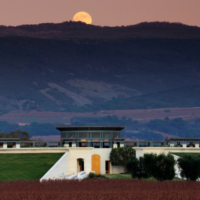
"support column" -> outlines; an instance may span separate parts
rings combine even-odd
[[[87,145],[87,147],[91,147],[91,142],[92,141],[88,140]]]
[[[187,148],[187,144],[182,144],[182,148]]]
[[[153,142],[150,142],[149,145],[151,148],[153,146]]]
[[[172,144],[171,142],[170,147],[174,147],[175,146],[173,142]]]
[[[72,144],[72,147],[76,147],[76,143],[74,141]]]
[[[76,147],[79,147],[79,142],[76,141]]]
[[[199,143],[196,143],[195,146],[195,148],[199,148]]]
[[[143,150],[137,150],[136,148],[136,158],[143,157],[144,155],[144,154]]]
[[[46,142],[46,147],[49,147],[49,142]]]
[[[20,148],[20,143],[18,141],[16,144],[16,148]]]
[[[124,147],[125,146],[124,143],[120,143],[120,147]]]
[[[7,143],[5,141],[3,144],[3,148],[7,148]]]
[[[65,142],[64,145],[64,147],[69,147],[69,142]]]
[[[103,148],[103,143],[104,142],[100,141],[100,148]]]

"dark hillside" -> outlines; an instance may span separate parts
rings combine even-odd
[[[199,106],[198,96],[200,81],[200,40],[196,39],[192,40],[166,39],[127,39],[112,41],[114,40],[91,40],[87,39],[81,40],[63,40],[35,39],[20,37],[8,37],[0,39],[0,114],[15,110],[66,111],[84,111],[106,109],[125,109],[135,108],[179,106]],[[198,86],[193,91],[189,88],[194,86]],[[191,95],[187,92],[191,90]],[[140,103],[133,103],[139,101]]]
[[[158,22],[144,23],[129,26],[115,27],[102,27],[93,25],[89,25],[79,22],[65,22],[56,24],[49,23],[34,25],[24,25],[13,27],[0,26],[0,37],[9,36],[22,36],[38,38],[59,39],[86,39],[84,38],[91,39],[119,39],[142,38],[160,38],[183,39],[200,39],[200,28],[193,26],[189,26],[179,23]]]

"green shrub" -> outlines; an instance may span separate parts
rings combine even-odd
[[[153,160],[152,159],[153,164],[151,163],[152,168],[151,170],[153,177],[159,181],[168,180],[172,180],[174,178],[175,174],[175,168],[174,170],[175,161],[173,156],[169,154],[168,155],[162,154],[155,156]]]
[[[187,180],[191,180],[193,181],[197,180],[200,176],[200,158],[196,156],[189,156],[191,155],[187,156],[187,155],[182,158],[179,158],[178,161],[178,165],[181,172],[181,176],[184,178],[187,178]]]
[[[92,172],[91,171],[88,175],[88,179],[89,178],[91,179],[96,178],[96,174]]]
[[[171,180],[174,178],[175,174],[175,168],[174,170],[175,161],[173,156],[168,154],[169,155],[159,154],[161,155],[151,154],[147,154],[143,156],[145,157],[140,157],[139,159],[135,158],[131,159],[126,162],[126,167],[128,171],[132,174],[132,178],[137,178],[139,179],[153,177],[157,180],[160,181],[167,180]]]
[[[113,148],[110,154],[110,160],[112,165],[115,166],[124,166],[125,168],[126,162],[130,159],[136,158],[135,157],[135,150],[130,146],[125,146],[127,147]]]
[[[107,178],[106,177],[100,174],[96,174],[92,172],[91,171],[88,175],[88,178],[91,179],[103,178]]]
[[[138,158],[140,159],[135,158],[131,159],[132,160],[127,161],[126,165],[126,169],[132,174],[132,178],[136,178],[140,179],[144,178],[148,178],[149,176],[145,167],[144,162],[144,158],[142,157]]]

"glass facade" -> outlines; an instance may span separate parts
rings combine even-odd
[[[61,133],[61,138],[63,146],[69,146],[69,144],[72,144],[72,146],[79,147],[85,147],[104,148],[112,148],[114,144],[124,144],[124,139],[120,137],[120,132],[124,127],[56,127]]]

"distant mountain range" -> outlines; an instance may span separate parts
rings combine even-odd
[[[119,39],[142,38],[160,38],[183,39],[200,39],[200,28],[193,26],[189,26],[179,23],[157,22],[148,23],[146,22],[135,25],[128,26],[114,27],[104,27],[92,25],[88,25],[84,23],[78,22],[64,22],[58,24],[48,23],[36,25],[23,25],[14,27],[10,26],[0,26],[0,37],[13,36],[21,36],[38,38],[55,39],[86,39],[84,38],[91,39]]]
[[[94,111],[114,109],[157,108],[164,107],[181,107],[200,106],[200,58],[199,54],[200,50],[200,28],[188,26],[180,24],[162,23],[142,23],[137,25],[124,27],[102,27],[72,22],[66,22],[59,24],[26,25],[15,27],[10,27],[0,26],[0,114],[7,113],[14,110],[24,110],[29,111],[33,110],[44,111],[64,112],[73,111]]]

